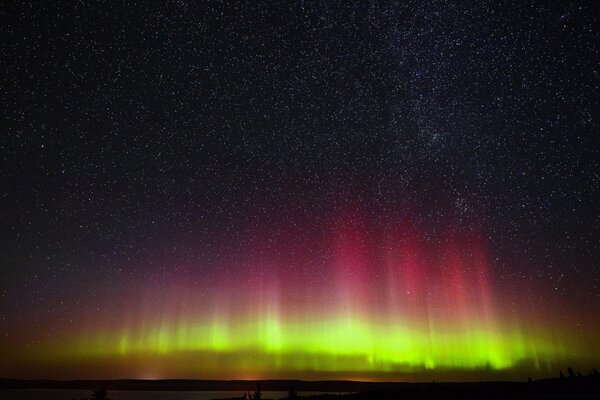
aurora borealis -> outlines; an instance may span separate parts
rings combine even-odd
[[[600,275],[599,271],[600,216],[598,66],[598,7],[590,2],[452,4],[414,1],[373,4],[322,2],[139,5],[81,4],[9,5],[1,12],[10,40],[3,46],[7,116],[1,139],[0,256],[0,377],[36,379],[118,379],[122,378],[440,380],[518,379],[554,376],[569,366],[585,372],[600,365]]]
[[[98,321],[83,318],[80,325],[65,335],[42,341],[33,348],[40,364],[54,364],[69,372],[73,365],[98,363],[97,375],[105,363],[125,375],[138,377],[185,376],[190,373],[209,378],[252,378],[293,374],[300,376],[351,377],[365,379],[389,376],[423,377],[435,372],[440,376],[469,376],[465,372],[487,370],[477,376],[504,377],[513,369],[529,369],[541,374],[550,373],[566,362],[587,360],[584,351],[597,345],[578,335],[528,304],[524,306],[517,288],[502,295],[497,292],[485,239],[476,227],[466,224],[461,231],[453,230],[451,223],[435,238],[426,235],[410,220],[386,222],[389,228],[384,228],[357,212],[343,211],[330,216],[330,226],[313,228],[309,233],[298,227],[278,233],[279,241],[259,236],[247,242],[242,254],[224,262],[201,288],[193,280],[195,267],[184,268],[165,282],[148,282],[130,287],[129,308],[111,311]],[[304,268],[320,264],[318,274]],[[99,313],[88,310],[83,314],[97,317]],[[227,376],[222,373],[223,365],[227,366]],[[312,239],[303,241],[293,240],[301,237]]]

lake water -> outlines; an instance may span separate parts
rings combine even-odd
[[[205,400],[231,398],[236,397],[241,398],[245,392],[233,391],[108,391],[108,397],[113,400]],[[92,392],[88,390],[41,389],[0,389],[0,399],[5,400],[71,400],[90,399]],[[263,391],[262,394],[263,399],[278,399],[287,397],[288,392],[268,391]],[[299,395],[307,396],[320,394],[324,392],[299,392]]]

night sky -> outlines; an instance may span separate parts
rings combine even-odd
[[[0,10],[3,32],[1,45],[2,131],[0,140],[0,358],[0,376],[26,378],[202,378],[484,379],[556,376],[569,365],[584,372],[600,365],[600,36],[600,6],[593,1],[363,2],[331,1],[169,2],[162,3],[6,2]]]

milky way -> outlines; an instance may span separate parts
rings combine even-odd
[[[7,4],[0,12],[7,38],[2,41],[2,93],[5,109],[0,140],[0,354],[0,376],[32,378],[233,378],[480,379],[556,376],[569,365],[584,372],[600,364],[600,279],[599,264],[600,223],[599,8],[594,2],[508,2],[448,4],[444,2],[300,2],[267,5],[253,2],[146,4]]]

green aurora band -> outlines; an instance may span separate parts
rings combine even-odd
[[[0,352],[7,361],[0,370],[3,375],[66,378],[187,378],[207,379],[332,378],[380,380],[521,378],[525,376],[553,376],[568,365],[591,368],[598,359],[597,334],[583,336],[584,328],[576,330],[560,322],[559,313],[539,312],[543,307],[525,301],[517,284],[509,294],[494,289],[494,277],[481,234],[461,235],[452,231],[444,242],[427,242],[413,230],[405,228],[372,240],[362,225],[349,218],[337,224],[327,239],[296,244],[296,253],[287,242],[267,252],[258,243],[239,264],[245,266],[218,271],[200,284],[192,269],[168,281],[132,283],[123,306],[100,311],[89,306],[69,328],[56,326],[45,335],[23,332],[23,337],[8,340]],[[305,272],[299,265],[315,263],[324,258],[328,261],[315,272]],[[313,258],[299,257],[300,252],[312,247]]]

